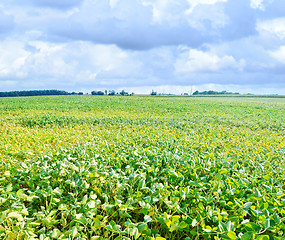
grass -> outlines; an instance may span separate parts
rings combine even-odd
[[[0,239],[194,239],[284,239],[285,233],[284,152],[285,148],[285,100],[280,98],[220,97],[154,97],[142,96],[120,97],[72,96],[46,97],[6,98],[0,99],[0,197]]]

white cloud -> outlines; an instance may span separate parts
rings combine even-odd
[[[185,5],[184,1],[168,0],[159,0],[151,1],[147,0],[142,2],[142,6],[149,7],[151,7],[152,11],[152,22],[155,24],[160,24],[167,23],[171,25],[171,26],[179,24],[179,23],[183,18],[183,8]]]
[[[25,62],[29,55],[29,53],[28,52],[24,50],[24,45],[21,43],[10,40],[8,41],[2,41],[0,44],[1,45],[0,52],[0,79],[7,79],[14,78],[23,77],[27,75],[27,73],[24,68],[24,66]]]
[[[285,64],[285,46],[281,46],[278,50],[273,51],[269,51],[269,55],[278,61],[283,64]]]
[[[96,45],[86,42],[56,43],[50,43],[42,41],[28,41],[24,43],[17,41],[8,40],[1,43],[0,54],[0,77],[2,84],[4,79],[13,79],[19,82],[22,86],[31,84],[42,87],[51,84],[68,86],[73,85],[85,84],[90,85],[102,85],[119,84],[120,79],[141,78],[143,72],[140,60],[137,59],[137,54],[129,51],[124,51],[114,45]],[[38,80],[38,84],[34,83]]]
[[[281,40],[285,40],[285,18],[274,18],[276,19],[272,19],[263,21],[259,21],[256,28],[260,34],[270,37],[274,36],[279,38]]]
[[[28,43],[37,50],[26,59],[25,66],[30,75],[37,76],[43,76],[48,77],[58,76],[59,78],[63,77],[68,73],[72,72],[72,68],[73,68],[72,64],[67,64],[64,59],[64,50],[67,44],[55,44],[36,41],[38,42],[30,42]]]
[[[151,1],[143,0],[143,6],[150,6],[152,9],[152,17],[153,23],[164,24],[168,23],[168,26],[175,26],[184,23],[188,23],[191,27],[198,28],[204,28],[203,23],[204,20],[208,20],[214,24],[212,25],[217,25],[218,22],[224,21],[225,17],[224,13],[222,8],[217,8],[214,6],[218,3],[224,3],[228,0],[185,0],[181,1],[171,0],[159,0]],[[208,13],[211,12],[211,14]]]
[[[264,0],[251,0],[250,2],[250,6],[255,9],[265,10],[264,5],[263,4]]]
[[[110,0],[109,3],[111,8],[115,8],[117,5],[119,1],[120,0]]]
[[[188,3],[190,7],[186,12],[187,14],[191,14],[195,8],[196,6],[203,5],[213,5],[219,2],[226,2],[229,0],[187,0]]]
[[[206,72],[218,72],[227,70],[242,71],[245,64],[244,60],[237,61],[231,56],[224,56],[220,57],[210,52],[205,52],[193,49],[188,49],[186,48],[180,55],[176,62],[175,67],[177,73]]]
[[[200,30],[198,31],[203,31],[207,34],[211,34],[212,33],[217,34],[214,32],[218,29],[223,27],[228,24],[229,18],[225,13],[223,8],[216,4],[198,4],[190,11],[186,12],[187,16],[187,20],[190,25],[194,28]],[[208,13],[210,12],[211,14]]]

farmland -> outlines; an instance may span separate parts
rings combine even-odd
[[[0,98],[0,239],[147,239],[152,240],[175,239],[242,239],[285,239],[285,98],[207,97],[161,97],[139,96],[126,97],[90,96],[44,96],[46,97]]]

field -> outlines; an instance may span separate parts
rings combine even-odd
[[[242,239],[285,239],[285,98],[191,97],[161,97],[139,96],[124,97],[94,96],[54,96],[50,97],[0,98],[0,239],[92,239],[145,239],[152,240],[175,239]]]

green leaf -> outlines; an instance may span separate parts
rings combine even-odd
[[[256,239],[259,240],[270,240],[270,237],[267,235],[260,235],[262,236],[257,236]]]
[[[139,190],[140,189],[144,187],[145,183],[145,179],[141,179],[138,185]]]
[[[134,227],[131,233],[132,237],[133,235],[136,240],[140,235],[138,228]]]
[[[13,185],[11,184],[9,184],[6,189],[6,193],[8,193],[12,192],[13,188]]]
[[[67,210],[68,208],[68,206],[64,204],[60,204],[58,208],[58,209],[64,211],[62,210]]]
[[[152,218],[150,216],[146,215],[144,217],[144,222],[147,223],[152,221]]]
[[[7,199],[0,197],[0,206],[7,201]]]
[[[268,219],[266,219],[265,224],[265,226],[267,229],[270,228],[271,224],[270,226],[270,220]]]
[[[137,229],[138,227],[138,229],[140,233],[148,229],[148,227],[146,223],[139,223]]]
[[[182,229],[189,227],[187,226],[189,225],[185,222],[183,221],[179,223],[179,228]]]
[[[226,224],[226,228],[228,232],[230,232],[232,227],[232,222],[230,221]]]
[[[251,231],[254,232],[258,232],[262,229],[258,224],[250,222],[249,222],[244,225],[247,230],[251,232]]]
[[[260,192],[256,187],[255,190],[255,196],[259,198],[263,197],[262,196]]]
[[[57,188],[53,190],[52,193],[53,194],[61,195],[63,191],[58,188]]]
[[[72,236],[74,239],[78,233],[77,227],[75,225],[72,229],[71,237]]]
[[[82,205],[85,205],[88,199],[88,197],[89,196],[85,195],[82,200]]]
[[[257,216],[263,214],[263,212],[259,209],[256,210],[251,208],[250,210],[253,212],[255,216]]]
[[[221,222],[219,222],[218,227],[219,232],[223,232],[227,230],[226,229],[227,227],[225,223]]]
[[[109,223],[112,228],[115,228],[116,224],[113,220],[111,221],[109,222],[111,223]]]
[[[58,239],[61,233],[58,229],[53,229],[52,233],[51,234],[51,238],[56,239]]]
[[[18,220],[19,221],[23,221],[23,219],[22,215],[16,212],[10,212],[7,217],[10,218],[14,218]]]
[[[93,236],[92,235],[91,240],[96,240],[100,238],[100,236]]]
[[[114,230],[113,229],[112,226],[108,225],[105,227],[105,228],[110,231]]]
[[[235,232],[231,231],[227,233],[227,236],[232,240],[236,240],[237,236],[236,236]]]
[[[275,222],[278,224],[281,224],[281,220],[277,213],[275,213],[273,217]]]
[[[170,232],[171,232],[175,231],[179,229],[179,223],[177,222],[173,223],[175,224],[172,223],[170,228]]]
[[[253,203],[252,202],[248,202],[244,204],[243,207],[245,210],[246,210],[251,207]]]
[[[241,236],[241,240],[251,240],[253,236],[253,234],[249,232],[246,233]]]
[[[180,216],[179,215],[176,215],[172,216],[172,222],[175,222],[179,220],[180,218]]]
[[[192,223],[192,227],[195,227],[197,224],[198,223],[196,219],[193,219]]]
[[[206,228],[203,228],[204,231],[208,233],[209,233],[213,230],[212,229],[210,226],[206,226]]]
[[[245,220],[244,219],[241,223],[241,224],[245,224],[251,221],[248,219]]]
[[[96,204],[95,205],[95,201],[91,200],[93,201],[88,202],[87,206],[92,209],[95,208]]]
[[[105,227],[107,229],[111,231],[113,231],[117,232],[121,227],[120,225],[116,225],[116,224],[113,220],[111,221],[110,221],[109,225]]]

